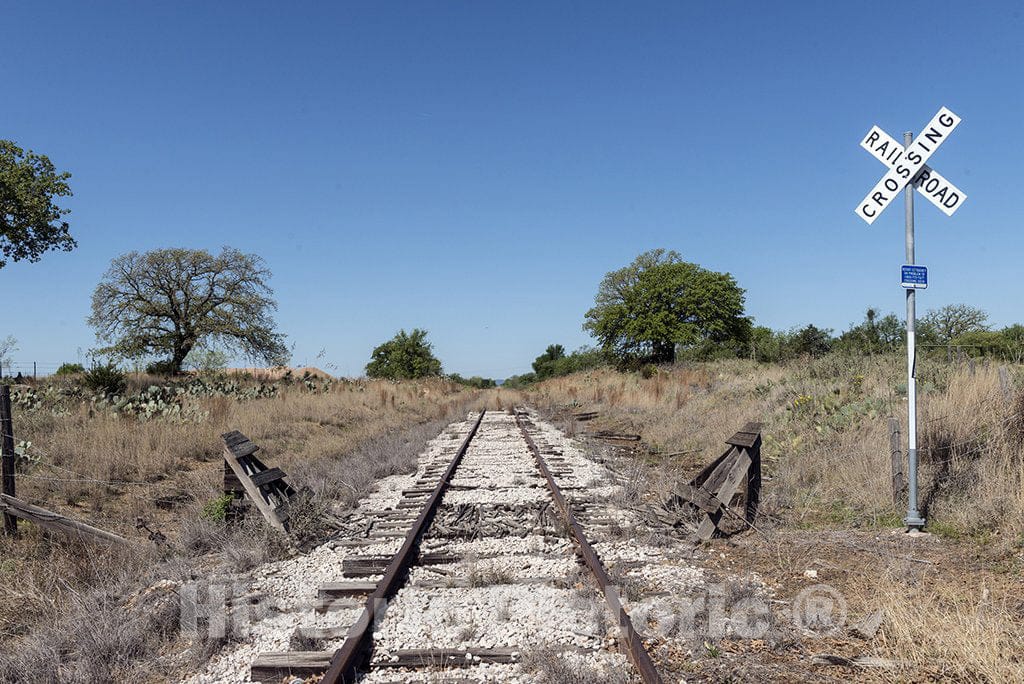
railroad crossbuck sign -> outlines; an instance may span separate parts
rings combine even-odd
[[[912,183],[918,192],[947,215],[952,215],[966,199],[966,195],[949,181],[925,164],[928,159],[958,125],[962,119],[943,106],[917,138],[906,149],[877,126],[872,127],[860,145],[889,168],[887,172],[856,208],[856,213],[870,226],[908,183]]]

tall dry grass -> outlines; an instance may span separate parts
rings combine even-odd
[[[1019,595],[1019,579],[1024,570],[1024,457],[1024,368],[1012,367],[1016,388],[1004,393],[997,364],[958,364],[924,359],[919,370],[919,436],[921,503],[934,537],[917,545],[891,532],[901,527],[906,498],[893,499],[888,418],[906,424],[905,361],[897,357],[853,358],[831,356],[784,365],[762,365],[746,361],[729,361],[662,369],[651,378],[604,369],[548,381],[530,391],[530,399],[561,419],[570,431],[604,429],[641,434],[645,447],[639,455],[648,497],[658,499],[723,451],[723,441],[748,420],[763,422],[765,480],[757,528],[743,547],[750,569],[772,578],[774,586],[793,586],[807,568],[825,568],[827,580],[846,594],[853,614],[864,615],[881,608],[885,618],[876,639],[848,644],[849,652],[874,654],[894,660],[896,669],[882,671],[882,679],[908,681],[1024,682],[1024,612]],[[601,415],[592,422],[575,422],[572,413],[595,410]],[[833,642],[805,646],[820,651],[838,647]]]
[[[900,509],[893,502],[888,418],[895,417],[903,427],[906,421],[905,372],[900,357],[856,358],[831,356],[787,365],[766,365],[737,360],[663,369],[651,377],[603,369],[546,381],[530,391],[530,399],[563,418],[571,432],[600,428],[641,434],[648,452],[644,460],[663,477],[654,479],[654,486],[669,487],[724,450],[724,441],[747,421],[763,422],[765,471],[772,484],[766,488],[765,512],[802,525],[892,522]],[[942,363],[922,370],[919,380],[919,443],[922,503],[937,523],[971,535],[999,529],[1007,538],[1018,539],[1024,531],[1024,509],[1020,422],[1024,404],[1003,394],[997,365],[951,365]],[[592,423],[573,423],[572,412],[597,410],[601,416]],[[907,449],[906,435],[901,433],[902,449]]]
[[[283,387],[278,397],[241,402],[225,396],[197,399],[208,418],[199,422],[122,417],[88,404],[73,406],[61,416],[46,410],[14,413],[15,438],[32,442],[31,453],[40,460],[36,465],[19,464],[18,497],[130,538],[129,547],[108,547],[72,539],[22,523],[20,540],[0,536],[0,631],[9,637],[0,644],[0,681],[23,681],[27,672],[41,682],[160,681],[204,658],[215,645],[193,644],[186,657],[159,658],[180,635],[174,606],[139,599],[139,591],[167,580],[176,583],[214,574],[240,571],[284,554],[298,541],[311,542],[326,531],[320,513],[337,513],[371,488],[378,477],[415,469],[417,453],[450,422],[476,406],[498,401],[501,393],[488,395],[441,380],[400,383],[381,381],[337,382],[326,393],[313,393],[300,384]],[[313,492],[296,520],[296,538],[287,539],[269,529],[254,510],[239,526],[210,518],[208,505],[222,494],[223,467],[221,434],[237,428],[261,447],[260,457],[288,473],[294,486]],[[136,526],[138,519],[168,539],[158,547]]]

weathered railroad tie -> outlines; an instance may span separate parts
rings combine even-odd
[[[483,420],[486,411],[481,411],[476,422],[456,453],[451,462],[424,504],[420,514],[407,535],[404,544],[391,561],[373,593],[368,597],[366,605],[359,619],[352,627],[342,647],[336,651],[322,680],[323,684],[334,684],[340,682],[348,684],[356,681],[358,668],[364,665],[369,655],[373,624],[385,608],[387,600],[393,597],[397,591],[415,557],[419,540],[432,521],[443,494]]]
[[[551,494],[563,516],[582,557],[601,589],[609,609],[616,617],[621,634],[623,648],[627,656],[636,668],[645,684],[661,684],[662,680],[628,614],[620,601],[618,592],[597,554],[592,547],[550,471],[540,450],[530,435],[528,428],[530,424],[527,414],[517,411],[516,419],[523,436],[549,486]]]
[[[463,667],[479,663],[501,665],[519,662],[522,642],[483,640],[477,645],[442,640],[435,648],[410,648],[418,644],[377,635],[377,646],[383,654],[374,656],[374,632],[388,605],[402,587],[406,587],[395,606],[433,592],[477,586],[465,573],[465,556],[448,548],[448,544],[471,539],[500,540],[530,534],[559,539],[563,555],[573,547],[593,576],[618,627],[618,644],[645,683],[662,682],[642,641],[618,599],[612,582],[573,511],[588,508],[585,497],[569,502],[561,490],[582,490],[572,479],[572,468],[559,463],[554,473],[547,461],[565,463],[560,451],[535,442],[530,433],[532,423],[524,412],[487,421],[499,431],[463,465],[464,458],[485,417],[481,412],[449,463],[431,463],[421,469],[417,483],[402,490],[402,501],[391,510],[375,513],[362,533],[366,542],[386,536],[405,537],[400,550],[394,556],[372,555],[345,558],[342,562],[343,575],[357,581],[331,582],[320,587],[320,603],[326,608],[339,599],[345,606],[365,596],[364,608],[352,627],[319,627],[300,630],[308,639],[346,639],[336,651],[298,651],[262,654],[250,669],[253,680],[275,681],[286,675],[310,676],[325,673],[321,682],[355,682],[361,673],[386,668],[410,669]],[[542,585],[560,581],[561,575],[552,577],[541,559],[537,567],[503,579],[505,586]],[[511,484],[489,477],[489,459],[504,458],[501,446],[515,443],[513,465],[501,466],[502,477],[515,476]],[[567,651],[592,652],[579,646],[541,640]],[[343,546],[365,543],[357,539],[338,541]],[[485,480],[483,490],[473,484],[478,476]],[[561,488],[554,477],[571,477]],[[378,631],[396,633],[384,623]],[[377,583],[370,579],[384,575]]]

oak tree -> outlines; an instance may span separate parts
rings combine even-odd
[[[71,211],[60,207],[53,200],[73,194],[67,182],[71,175],[67,172],[58,172],[47,156],[25,151],[10,140],[0,140],[0,254],[0,269],[9,261],[27,260],[31,262],[39,261],[43,253],[50,250],[71,251],[77,244],[70,234],[68,223],[60,219]]]
[[[923,327],[931,327],[941,344],[947,344],[964,334],[988,330],[988,314],[980,308],[965,304],[950,304],[935,310],[930,310],[922,320]]]
[[[272,313],[277,307],[267,283],[271,274],[260,257],[226,247],[215,257],[207,251],[176,248],[154,250],[144,253],[132,252],[116,257],[92,295],[92,314],[87,320],[96,330],[98,338],[110,346],[97,351],[131,359],[162,358],[161,370],[178,373],[192,349],[218,347],[238,352],[271,365],[281,365],[287,362],[289,354],[282,334],[276,332]]]
[[[696,356],[734,352],[750,338],[751,322],[744,312],[744,291],[730,274],[715,272],[685,261],[676,252],[657,249],[640,254],[630,265],[607,274],[600,284],[594,307],[587,312],[584,327],[598,339],[603,350],[624,363],[643,361],[661,363],[674,361],[676,344]]]

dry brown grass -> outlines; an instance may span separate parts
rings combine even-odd
[[[901,358],[827,358],[784,366],[732,361],[661,370],[651,378],[604,369],[546,381],[531,391],[528,399],[562,418],[569,432],[598,429],[639,433],[644,438],[651,490],[662,491],[724,450],[724,440],[750,419],[764,423],[763,459],[773,486],[767,488],[763,512],[781,515],[801,525],[892,522],[900,510],[892,503],[888,419],[892,415],[905,424],[904,372]],[[1001,392],[997,366],[978,365],[972,373],[967,366],[937,366],[923,371],[919,380],[921,477],[922,499],[937,522],[968,535],[997,530],[1011,540],[1024,533],[1020,415],[1024,405],[1014,406]],[[577,424],[569,414],[580,411],[599,411],[598,420]]]
[[[879,583],[879,603],[885,615],[885,624],[880,636],[880,646],[888,653],[896,655],[904,671],[923,670],[936,672],[940,679],[959,681],[1001,682],[1020,681],[1024,678],[1024,665],[1019,661],[1024,650],[1019,601],[1016,597],[994,594],[988,587],[971,584],[967,586],[938,584],[928,586],[910,585],[898,577],[890,577],[888,582]]]
[[[442,380],[404,383],[373,381],[334,383],[327,393],[311,393],[301,385],[286,386],[277,397],[240,402],[226,396],[198,399],[209,418],[199,423],[117,416],[85,404],[57,417],[47,410],[14,414],[16,439],[31,441],[40,463],[22,469],[17,481],[19,497],[122,535],[136,542],[129,548],[107,548],[70,539],[21,523],[22,539],[0,539],[0,630],[8,636],[0,650],[0,681],[21,681],[29,671],[40,681],[138,681],[162,679],[191,660],[154,658],[177,636],[177,616],[128,603],[134,593],[164,578],[176,581],[242,570],[282,555],[293,542],[269,530],[255,511],[235,527],[203,516],[203,506],[220,495],[223,475],[220,434],[237,428],[261,446],[260,457],[288,473],[294,485],[312,490],[298,535],[308,544],[325,531],[319,514],[340,511],[369,489],[377,478],[415,468],[415,455],[450,421],[463,417],[472,406],[498,400]],[[137,517],[166,536],[169,543],[157,548],[135,526]],[[201,649],[191,656],[201,658],[209,651]],[[145,387],[145,377],[132,382]]]
[[[657,500],[724,450],[724,440],[749,420],[764,422],[764,487],[757,531],[720,546],[724,556],[771,580],[783,599],[802,590],[804,570],[817,567],[823,579],[845,593],[852,613],[861,616],[881,607],[886,615],[882,629],[873,641],[841,644],[809,642],[802,649],[876,655],[899,661],[899,671],[883,675],[907,681],[1024,681],[1023,607],[1017,589],[1024,572],[1024,456],[1024,390],[1007,398],[1000,384],[997,364],[956,365],[924,359],[919,370],[919,433],[921,501],[934,536],[926,548],[894,534],[905,512],[905,499],[893,504],[888,417],[906,424],[905,367],[902,357],[848,358],[832,356],[783,366],[731,361],[663,369],[651,378],[606,369],[550,380],[531,390],[529,400],[563,420],[569,433],[601,429],[642,434],[644,445],[638,461],[645,464],[646,474],[631,478],[646,485],[646,495]],[[595,421],[575,422],[570,415],[593,410],[601,414]],[[1019,388],[1024,388],[1024,369],[1012,368]]]

